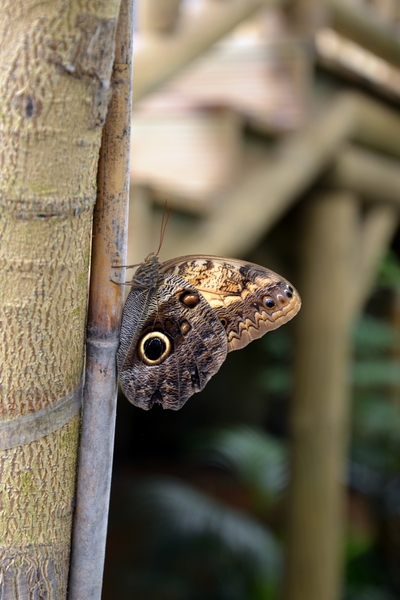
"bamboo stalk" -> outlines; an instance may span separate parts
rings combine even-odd
[[[350,354],[350,327],[353,314],[353,299],[352,288],[357,285],[356,263],[359,228],[358,201],[350,192],[323,192],[307,206],[304,216],[305,224],[302,234],[304,242],[301,259],[303,274],[302,283],[299,287],[303,301],[303,308],[296,320],[297,332],[297,347],[295,355],[295,390],[290,419],[292,442],[292,478],[288,501],[288,555],[285,599],[293,600],[337,600],[340,596],[342,562],[341,555],[343,528],[343,482],[348,433],[348,416],[350,397],[348,370]]]
[[[111,268],[115,264],[125,264],[127,228],[127,215],[129,191],[129,165],[131,98],[132,44],[133,4],[132,0],[122,0],[117,32],[113,79],[117,89],[114,93],[110,104],[104,129],[98,176],[98,196],[94,214],[92,260],[88,317],[86,376],[77,489],[77,499],[74,523],[69,590],[69,600],[99,600],[101,596],[110,491],[116,409],[117,379],[115,356],[118,345],[118,337],[123,299],[122,288],[110,281],[111,276],[115,281],[122,275]]]

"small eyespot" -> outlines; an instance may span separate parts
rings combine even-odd
[[[285,294],[289,299],[293,297],[293,288],[291,286],[287,286],[287,288],[285,290]]]
[[[264,296],[263,301],[264,305],[268,308],[272,309],[275,305],[275,301],[269,296]]]
[[[286,305],[287,304],[287,300],[280,292],[276,297],[278,302],[282,305]]]
[[[226,329],[228,325],[228,320],[225,318],[220,318],[220,321],[223,327]]]
[[[194,292],[183,292],[180,297],[180,302],[189,308],[193,308],[199,303],[200,299],[198,295]]]
[[[167,357],[170,354],[172,346],[170,339],[165,334],[158,331],[154,331],[144,335],[139,342],[138,351],[139,356],[144,363],[150,366],[161,364]]]
[[[189,322],[185,320],[180,323],[180,331],[182,335],[186,335],[191,329],[191,326]]]

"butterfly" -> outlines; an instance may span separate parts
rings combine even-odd
[[[128,400],[135,405],[147,410],[157,403],[168,409],[179,410],[193,394],[202,390],[213,375],[218,371],[225,360],[228,352],[242,348],[252,341],[277,328],[294,317],[300,309],[301,301],[298,293],[290,283],[279,275],[261,266],[241,260],[201,255],[182,256],[160,263],[157,252],[149,255],[138,267],[133,278],[127,285],[131,286],[123,311],[117,362],[121,387]]]

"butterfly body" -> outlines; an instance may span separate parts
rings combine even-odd
[[[179,409],[191,395],[203,389],[210,378],[219,370],[229,351],[242,348],[254,339],[290,320],[300,309],[301,302],[298,293],[285,279],[265,268],[248,262],[211,256],[184,256],[160,263],[157,255],[151,254],[139,267],[130,283],[132,287],[124,307],[117,361],[121,386],[128,399],[134,404],[148,410],[157,402],[165,408]]]

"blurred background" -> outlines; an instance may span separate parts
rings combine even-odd
[[[159,258],[201,253],[243,258],[269,267],[290,280],[300,292],[304,306],[294,321],[228,357],[219,373],[177,413],[156,406],[148,413],[130,405],[122,395],[119,400],[112,493],[103,600],[393,600],[400,597],[400,242],[398,227],[400,198],[400,0],[136,0],[129,251],[128,264],[137,263],[157,248],[164,200],[174,206]]]

